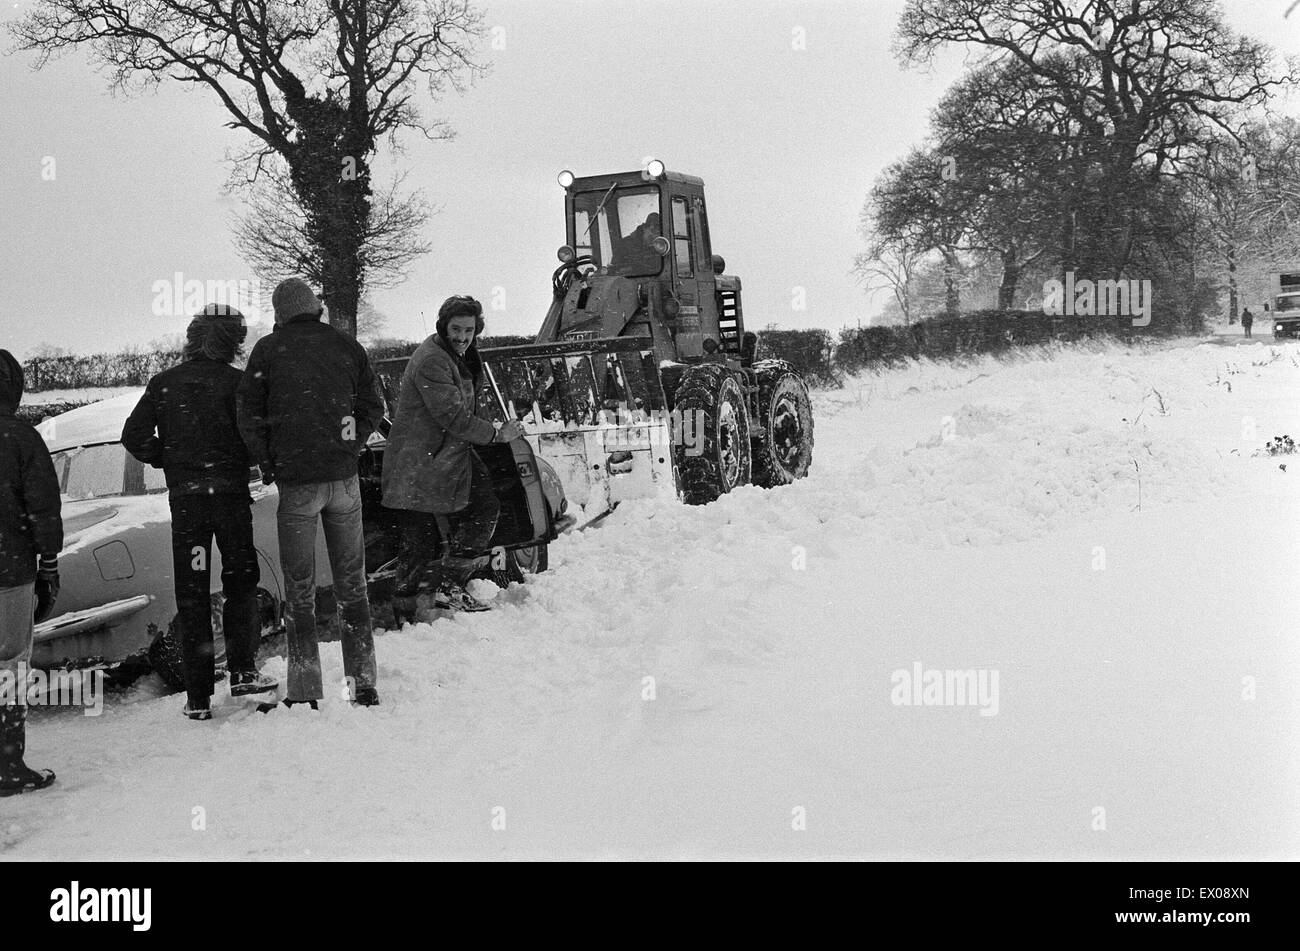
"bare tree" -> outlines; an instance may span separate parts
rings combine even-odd
[[[912,312],[913,285],[917,266],[925,253],[911,248],[906,243],[875,239],[866,251],[856,256],[853,270],[860,282],[866,286],[868,293],[873,295],[882,291],[890,292],[906,323],[911,323],[913,319]]]
[[[997,308],[1005,310],[1013,307],[1021,277],[1055,246],[1057,211],[1062,193],[1068,193],[1062,173],[1071,158],[1071,139],[1062,133],[1062,118],[1054,112],[1049,88],[1015,62],[975,68],[946,93],[930,119],[935,153],[947,172],[943,192],[948,206],[965,224],[960,250],[995,256],[1002,266]]]
[[[1235,138],[1243,111],[1266,106],[1271,96],[1300,77],[1294,63],[1281,70],[1268,46],[1230,31],[1215,0],[908,0],[896,35],[896,48],[905,62],[924,62],[947,43],[967,44],[984,52],[986,62],[1015,64],[1046,87],[1044,102],[1069,119],[1070,135],[1079,142],[1072,157],[1074,182],[1059,210],[1059,244],[1064,253],[1063,268],[1085,265],[1099,273],[1123,271],[1138,248],[1134,231],[1148,226],[1150,209],[1141,201],[1161,178],[1174,175],[1202,153],[1205,140],[1216,133]]]
[[[32,347],[26,354],[26,360],[51,359],[62,357],[69,357],[75,355],[71,349],[55,345],[46,341],[42,341]]]
[[[313,285],[324,287],[329,275],[329,263],[312,240],[309,217],[297,199],[282,163],[266,164],[256,182],[244,184],[249,211],[238,219],[234,236],[236,246],[267,287],[286,275],[300,275]],[[431,214],[421,194],[398,194],[406,175],[401,175],[371,203],[360,252],[366,288],[393,287],[405,281],[408,265],[433,247],[419,237]],[[359,309],[357,333],[361,333]]]
[[[965,209],[946,186],[943,176],[943,160],[932,149],[916,148],[904,159],[888,167],[874,185],[863,211],[863,228],[896,248],[905,248],[915,255],[933,251],[940,255],[945,278],[945,314],[956,317],[960,310],[961,262],[959,252],[970,231],[970,221]]]
[[[1236,323],[1240,301],[1239,272],[1250,262],[1273,271],[1293,269],[1300,258],[1300,141],[1300,122],[1286,118],[1267,125],[1260,123],[1244,126],[1237,141],[1223,136],[1211,142],[1202,169],[1188,181],[1205,223],[1199,236],[1217,265],[1223,268],[1228,292],[1229,323]]]
[[[357,337],[364,340],[369,344],[373,344],[380,339],[388,324],[388,315],[377,309],[368,298],[363,298],[359,304],[357,319]]]
[[[283,162],[289,187],[302,212],[309,245],[323,268],[320,283],[334,324],[352,334],[368,268],[366,245],[378,223],[381,229],[412,215],[412,208],[373,217],[370,163],[380,140],[410,129],[434,139],[451,135],[444,122],[422,120],[414,102],[421,82],[433,99],[481,69],[470,52],[481,31],[480,14],[463,0],[39,0],[10,29],[18,49],[37,53],[36,67],[68,49],[83,48],[108,72],[111,88],[130,91],[174,79],[206,88],[230,115],[226,126],[251,136],[252,146],[234,159],[249,181],[256,182],[272,159]],[[395,265],[402,260],[379,252],[377,260]]]

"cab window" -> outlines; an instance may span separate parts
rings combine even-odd
[[[678,276],[689,276],[693,274],[693,237],[691,230],[686,199],[682,197],[675,197],[672,201],[673,242]]]
[[[573,217],[574,247],[579,257],[589,256],[593,266],[603,273],[631,276],[653,276],[660,272],[663,260],[653,248],[653,240],[661,235],[659,207],[659,192],[657,186],[636,186],[577,193],[573,200]]]
[[[707,216],[703,198],[696,196],[695,201],[695,207],[697,227],[697,258],[700,268],[707,273],[712,270],[712,266],[710,246],[710,239]]]

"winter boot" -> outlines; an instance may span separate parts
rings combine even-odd
[[[291,708],[296,705],[308,704],[312,710],[319,710],[318,701],[314,699],[310,700],[296,700],[286,699],[282,702],[287,708]]]
[[[192,706],[188,700],[183,708],[183,715],[192,720],[197,721],[206,721],[212,719],[211,709],[207,706]]]
[[[377,689],[372,686],[367,687],[357,687],[352,701],[354,706],[374,706],[379,705],[380,701]]]
[[[461,585],[451,582],[446,582],[439,589],[435,597],[435,604],[440,609],[459,612],[479,612],[491,610],[490,605],[483,603],[473,596]]]
[[[417,619],[419,604],[417,598],[413,596],[394,596],[390,603],[393,612],[395,625],[399,626],[405,623],[414,623]]]
[[[248,671],[230,671],[230,692],[232,697],[271,692],[278,689],[279,682],[255,670]]]
[[[54,782],[55,774],[48,770],[32,770],[24,764],[26,705],[12,704],[0,707],[0,798],[46,788]]]

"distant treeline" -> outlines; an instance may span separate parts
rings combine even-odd
[[[26,391],[30,393],[57,390],[103,387],[143,386],[151,376],[182,361],[181,350],[149,350],[141,348],[130,348],[121,352],[32,358],[23,364]],[[409,356],[420,345],[417,341],[367,349],[372,360]],[[505,335],[495,337],[483,336],[481,346],[503,346],[533,342],[533,337]]]
[[[1017,347],[1103,335],[1122,338],[1203,333],[1203,319],[1191,314],[1161,313],[1158,307],[1149,326],[1134,328],[1130,317],[1046,316],[1041,311],[987,310],[967,313],[953,318],[935,316],[906,325],[851,327],[834,334],[824,329],[760,330],[758,359],[779,358],[789,361],[814,386],[837,386],[846,375],[877,366],[915,358],[942,359],[1000,352]],[[28,392],[98,387],[143,386],[152,375],[181,361],[180,351],[127,350],[119,353],[35,358],[23,364]],[[407,357],[420,345],[417,341],[368,348],[372,361]],[[532,336],[503,335],[482,337],[483,348],[532,343]],[[42,418],[77,404],[58,404],[61,408],[40,407]]]
[[[825,330],[769,330],[760,332],[758,358],[786,358],[813,385],[839,386],[849,374],[910,359],[948,359],[1003,352],[1012,348],[1104,336],[1126,339],[1141,337],[1170,337],[1205,332],[1204,318],[1195,314],[1162,312],[1157,307],[1148,326],[1134,328],[1131,317],[1049,316],[1040,311],[1010,310],[980,310],[953,317],[932,317],[904,325],[871,326],[843,328],[836,336]]]

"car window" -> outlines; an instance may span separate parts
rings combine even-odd
[[[125,449],[119,442],[100,446],[80,447],[55,454],[56,470],[59,476],[61,491],[72,499],[83,499],[122,494],[124,489]]]
[[[163,470],[149,465],[144,465],[144,482],[146,492],[153,492],[167,489],[165,478],[165,474]]]

